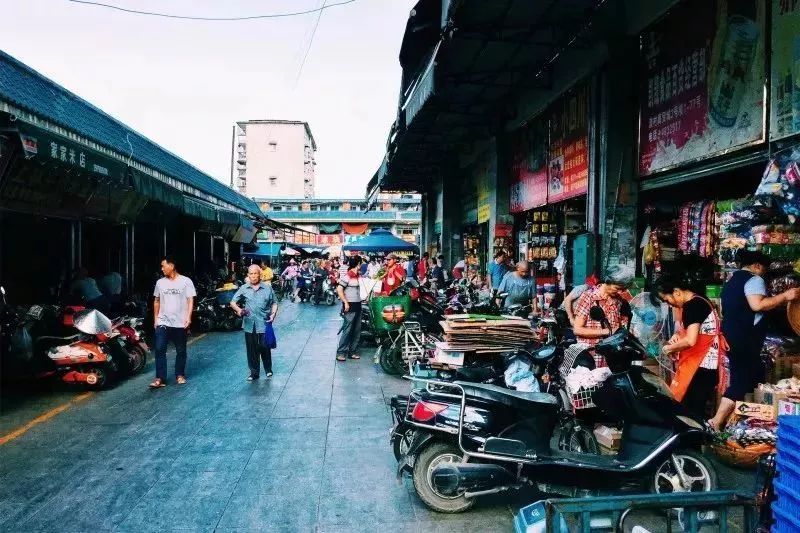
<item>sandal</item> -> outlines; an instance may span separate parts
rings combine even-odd
[[[156,378],[154,381],[149,384],[149,388],[151,389],[162,388],[166,386],[166,385],[160,378]]]
[[[346,361],[346,357],[343,355],[337,355],[336,358],[336,360],[340,362],[344,362]]]
[[[187,382],[185,376],[177,376],[176,379],[177,384],[182,385],[186,384]]]
[[[356,360],[360,359],[360,355],[356,354],[349,355],[350,359]]]

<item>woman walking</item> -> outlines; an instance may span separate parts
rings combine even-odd
[[[337,293],[342,303],[342,311],[343,323],[341,328],[336,357],[337,361],[344,362],[347,358],[360,360],[360,356],[356,353],[360,340],[362,304],[360,294],[360,258],[351,256],[347,261],[348,270],[339,280],[337,287]]]
[[[692,290],[693,284],[663,275],[656,283],[656,291],[660,299],[676,310],[683,328],[672,337],[662,349],[663,353],[677,358],[676,372],[670,387],[676,399],[682,403],[688,410],[699,416],[707,416],[707,407],[710,401],[714,399],[719,377],[719,354],[727,351],[727,344],[722,334],[719,316],[709,301]]]

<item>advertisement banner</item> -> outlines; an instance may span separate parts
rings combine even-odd
[[[548,203],[554,203],[585,194],[588,188],[588,85],[581,84],[564,95],[550,110],[550,133],[548,173]]]
[[[800,0],[773,0],[772,7],[771,101],[770,140],[776,140],[800,132]]]
[[[341,234],[316,234],[316,244],[326,246],[338,245],[342,244],[343,240]]]
[[[547,204],[547,162],[548,124],[546,120],[540,118],[517,131],[512,141],[513,145],[510,195],[510,213],[519,213]]]
[[[764,3],[757,0],[698,0],[677,5],[669,14],[641,36],[641,71],[645,73],[646,82],[641,84],[640,108],[639,175],[644,176],[752,143],[764,139],[764,100],[763,96],[764,62]]]

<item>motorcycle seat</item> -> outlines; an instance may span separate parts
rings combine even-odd
[[[548,361],[554,357],[556,353],[556,348],[553,344],[548,344],[540,347],[530,352],[533,360],[540,363]]]
[[[470,383],[459,381],[454,382],[463,388],[468,398],[470,397],[488,401],[496,402],[511,407],[528,411],[551,410],[555,411],[558,407],[558,403],[555,397],[547,393],[535,392],[524,392],[508,389],[494,385],[477,383]]]

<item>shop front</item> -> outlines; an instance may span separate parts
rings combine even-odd
[[[594,270],[594,239],[587,232],[587,202],[589,178],[588,109],[588,84],[582,83],[564,94],[543,113],[512,134],[511,139],[512,154],[511,163],[510,211],[514,217],[514,231],[516,247],[512,255],[516,260],[528,260],[535,276],[540,294],[555,295],[584,282],[585,277]]]
[[[638,153],[640,242],[639,273],[650,283],[659,277],[669,274],[693,285],[693,290],[713,301],[724,315],[719,298],[723,287],[740,266],[738,259],[742,250],[761,251],[772,261],[768,272],[763,276],[768,294],[774,295],[800,285],[800,227],[796,216],[800,214],[800,123],[793,123],[795,104],[787,77],[788,51],[800,37],[800,8],[786,2],[730,1],[680,3],[642,34],[640,113]],[[760,355],[765,369],[763,383],[746,399],[770,406],[758,417],[733,415],[727,428],[736,435],[717,448],[722,457],[743,464],[765,450],[752,445],[752,437],[758,434],[763,442],[774,444],[775,418],[780,407],[778,398],[786,401],[786,414],[800,414],[800,380],[792,379],[792,364],[800,361],[800,329],[791,328],[786,306],[780,306],[764,315],[768,334]],[[671,358],[659,357],[660,371],[669,380],[676,368]],[[764,82],[769,76],[771,91],[766,91]],[[667,325],[680,318],[670,315]]]

